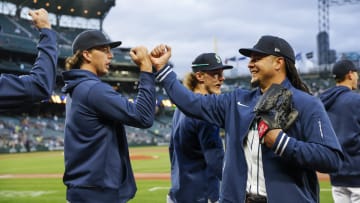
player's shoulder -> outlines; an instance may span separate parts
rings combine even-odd
[[[348,93],[351,97],[351,99],[358,101],[360,100],[360,96],[359,92],[354,91],[351,91]]]
[[[235,104],[240,101],[247,103],[251,103],[251,101],[255,99],[255,91],[250,90],[241,88],[235,88],[237,89],[227,92],[225,92],[219,95],[213,96],[215,95],[209,95],[215,97],[216,97],[216,101],[225,105],[227,105],[231,106],[231,104]]]
[[[93,88],[99,89],[103,88],[108,89],[113,89],[110,84],[101,81],[95,80],[91,80],[87,81],[92,85]]]
[[[292,100],[295,106],[295,107],[300,108],[304,107],[304,109],[313,108],[320,108],[320,107],[322,104],[321,100],[317,97],[307,92],[294,88],[291,89],[292,93]]]
[[[242,88],[238,88],[228,94],[230,95],[228,96],[236,98],[242,97],[247,98],[252,98],[256,95],[260,93],[258,93],[258,88],[250,89]]]

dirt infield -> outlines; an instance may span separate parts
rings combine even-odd
[[[130,155],[130,159],[133,160],[149,160],[159,158],[155,156],[143,155]]]
[[[329,175],[328,174],[318,173],[317,174],[319,181],[329,181]]]

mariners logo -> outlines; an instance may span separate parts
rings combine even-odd
[[[221,59],[219,55],[218,57],[217,53],[215,56],[217,63],[221,63]]]

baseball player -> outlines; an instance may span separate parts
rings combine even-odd
[[[335,131],[343,150],[344,156],[344,160],[339,171],[335,173],[330,173],[330,178],[332,186],[332,194],[335,203],[353,203],[360,202],[360,131],[360,120],[359,116],[360,104],[360,96],[358,93],[351,91],[358,89],[359,68],[355,66],[353,62],[349,60],[340,60],[334,64],[332,71],[335,77],[336,86],[329,89],[320,95],[320,98],[324,104]]]
[[[175,202],[179,203],[208,202],[217,202],[219,198],[219,185],[222,175],[222,168],[224,152],[222,141],[219,135],[219,127],[204,121],[185,116],[182,112],[176,109],[173,116],[171,136],[169,149],[171,165],[171,187],[169,193],[167,202],[171,203]],[[220,57],[214,53],[203,53],[197,57],[192,63],[192,72],[185,77],[183,83],[186,87],[195,93],[204,95],[217,94],[221,93],[221,86],[224,80],[223,73],[224,69],[230,69],[234,67],[227,65],[223,65]]]
[[[261,37],[253,48],[242,49],[238,51],[244,55],[250,57],[248,67],[251,74],[251,84],[256,88],[252,90],[237,89],[232,92],[219,95],[196,95],[184,88],[176,79],[176,75],[169,66],[165,66],[171,55],[171,47],[164,45],[157,46],[151,53],[154,57],[159,58],[154,65],[158,71],[156,78],[161,82],[170,98],[184,114],[212,123],[225,129],[226,135],[226,147],[223,174],[221,185],[220,202],[231,202],[235,203],[244,202],[270,203],[287,202],[319,202],[319,186],[316,171],[325,173],[336,172],[341,162],[342,151],[324,107],[318,99],[310,95],[306,86],[300,79],[295,67],[295,57],[293,49],[284,39],[274,36],[267,35]]]
[[[35,26],[39,29],[40,35],[40,39],[37,47],[38,51],[37,57],[33,66],[29,74],[18,77],[11,74],[1,74],[0,79],[0,111],[4,112],[5,111],[12,110],[30,103],[39,101],[50,98],[55,85],[57,60],[58,54],[57,50],[56,33],[52,30],[46,9],[30,10],[29,13]]]
[[[74,55],[68,58],[66,62],[67,71],[63,73],[65,84],[62,91],[67,94],[64,149],[65,169],[63,180],[67,188],[67,201],[74,203],[123,203],[134,197],[137,190],[129,157],[128,146],[124,125],[142,128],[148,128],[153,124],[155,108],[155,84],[151,61],[146,47],[136,47],[131,49],[130,54],[131,58],[140,68],[139,91],[135,103],[130,102],[106,83],[102,82],[99,77],[108,73],[113,55],[111,49],[120,45],[120,41],[111,42],[100,30],[86,30],[78,35],[75,39],[72,46]]]

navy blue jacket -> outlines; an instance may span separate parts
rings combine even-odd
[[[11,74],[2,74],[0,77],[0,112],[2,112],[15,109],[26,104],[47,99],[49,99],[55,85],[57,60],[58,56],[57,48],[56,35],[54,31],[43,27],[40,31],[40,39],[37,47],[38,51],[37,57],[32,69],[28,75],[23,75],[19,77]]]
[[[128,102],[128,99],[122,96],[109,85],[103,82],[94,74],[86,70],[74,69],[63,73],[65,84],[63,91],[68,94],[66,106],[65,137],[65,171],[63,179],[64,183],[69,189],[75,188],[88,188],[100,191],[102,195],[95,195],[92,200],[94,202],[125,202],[133,197],[136,191],[136,186],[130,162],[127,142],[124,125],[142,128],[148,128],[153,124],[155,108],[155,90],[154,77],[152,73],[140,72],[139,91],[135,103]],[[68,201],[75,201],[76,196],[71,196],[71,191],[68,195]]]
[[[320,98],[324,104],[336,134],[342,147],[345,158],[339,171],[335,173],[330,174],[331,183],[335,186],[356,187],[360,187],[360,97],[359,93],[351,91],[348,87],[342,86],[337,86],[329,89],[320,95]]]
[[[216,202],[219,198],[219,186],[222,175],[222,168],[224,152],[222,141],[219,134],[219,127],[201,120],[196,119],[186,116],[177,109],[176,108],[173,117],[171,137],[169,150],[171,163],[171,181],[172,185],[169,194],[173,201],[179,203],[191,203],[200,202],[207,203],[209,199]]]
[[[342,152],[329,119],[320,100],[293,87],[287,79],[281,84],[293,93],[293,106],[299,113],[298,118],[286,133],[281,132],[271,149],[262,144],[263,166],[268,203],[289,202],[319,202],[319,189],[316,171],[327,173],[337,171],[340,165]],[[226,133],[226,145],[223,174],[221,185],[220,202],[244,203],[246,193],[247,169],[243,144],[255,116],[253,110],[256,103],[261,95],[260,88],[252,91],[239,89],[232,92],[219,95],[210,95],[206,96],[196,95],[181,85],[171,67],[166,67],[157,73],[156,79],[161,81],[171,99],[181,111],[188,115],[204,120],[224,128]]]

